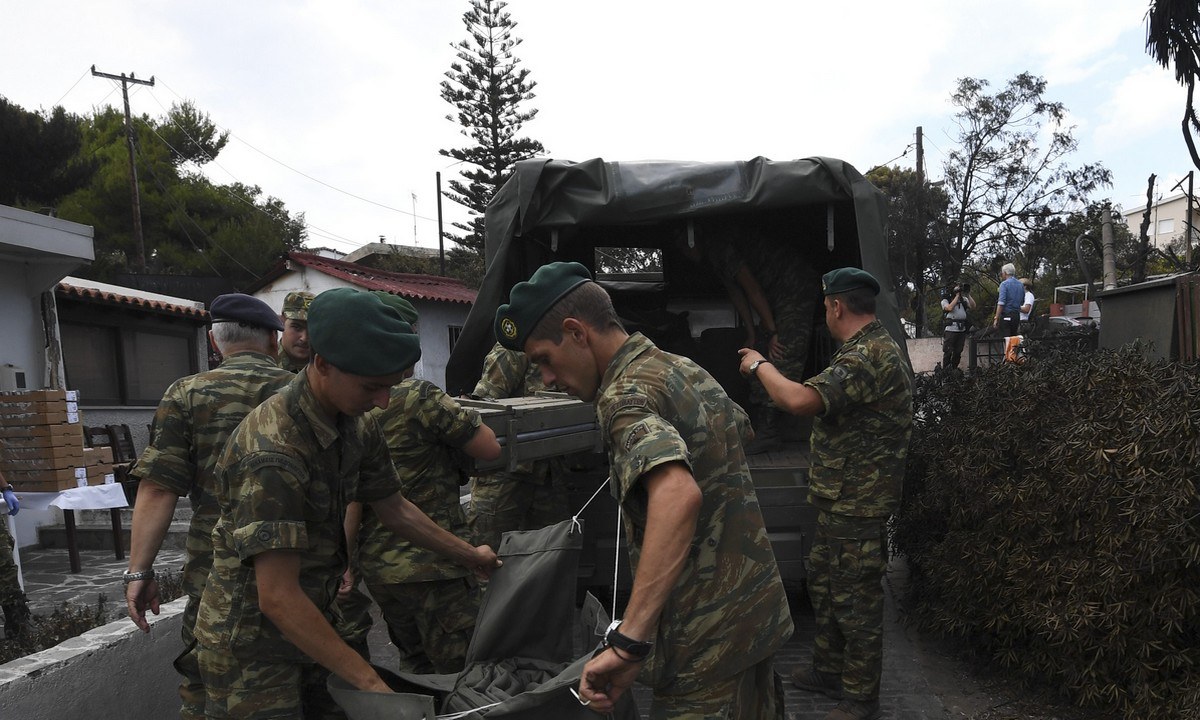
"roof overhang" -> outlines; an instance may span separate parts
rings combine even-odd
[[[57,282],[76,269],[91,263],[94,259],[93,227],[7,206],[0,205],[0,262],[23,265],[23,273],[30,296],[51,289]]]

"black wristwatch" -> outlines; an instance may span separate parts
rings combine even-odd
[[[653,643],[649,641],[636,641],[618,632],[618,628],[621,624],[622,620],[616,620],[609,625],[605,633],[602,644],[606,648],[614,648],[626,654],[634,661],[642,661],[649,655],[653,647]]]
[[[761,359],[753,361],[750,365],[748,369],[750,377],[755,377],[759,366],[763,364],[770,364],[772,361],[765,359]]]

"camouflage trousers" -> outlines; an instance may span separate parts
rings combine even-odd
[[[684,696],[654,695],[650,711],[650,720],[783,720],[785,716],[784,695],[781,679],[774,669],[774,657],[769,657],[731,678],[715,683],[702,692]]]
[[[555,467],[550,470],[544,482],[518,474],[502,472],[473,478],[472,495],[468,520],[473,544],[478,545],[486,544],[497,550],[503,532],[517,530],[534,530],[556,524],[571,517],[569,501],[570,490]]]
[[[316,663],[277,662],[236,657],[224,651],[198,646],[197,656],[206,691],[206,717],[215,720],[237,719],[242,720],[297,720],[344,720],[346,715],[328,693],[326,685],[329,672]]]
[[[362,592],[363,583],[358,580],[347,597],[339,597],[334,607],[335,618],[334,626],[340,637],[366,660],[370,661],[369,633],[373,625],[373,620],[370,614],[373,599]]]
[[[845,698],[868,702],[878,698],[882,669],[882,652],[884,592],[881,584],[886,565],[885,536],[885,520],[881,518],[857,518],[819,511],[815,535],[808,562],[808,586],[818,631],[814,640],[813,669],[841,677]]]
[[[184,649],[174,662],[174,667],[181,678],[178,690],[182,702],[180,715],[183,720],[199,720],[205,717],[205,692],[196,654],[196,644],[193,633],[198,613],[201,597],[212,563],[211,533],[217,518],[210,514],[193,516],[186,540],[186,555],[181,578],[181,586],[188,599],[181,623],[181,637]]]
[[[800,383],[803,379],[810,352],[815,310],[819,298],[816,288],[798,278],[779,280],[764,289],[773,314],[780,343],[784,346],[784,355],[782,359],[773,363],[780,373],[789,379]],[[753,381],[750,385],[750,404],[760,406],[773,405],[763,385]]]
[[[14,541],[6,528],[0,531],[0,606],[25,601],[25,596],[21,589],[18,570],[14,557]],[[0,514],[0,521],[7,525],[6,516]]]
[[[479,611],[480,591],[470,578],[462,578],[406,583],[373,583],[368,577],[368,586],[386,621],[390,638],[399,652],[399,671],[417,674],[456,673],[462,670]]]

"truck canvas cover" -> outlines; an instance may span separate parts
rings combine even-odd
[[[496,308],[507,300],[512,285],[528,278],[539,265],[560,260],[577,260],[593,269],[597,236],[621,235],[621,228],[643,228],[671,224],[677,226],[717,218],[795,211],[802,214],[804,225],[783,241],[801,243],[810,257],[819,258],[818,271],[852,264],[870,272],[885,286],[878,299],[878,316],[903,349],[905,344],[888,265],[886,238],[886,198],[856,170],[844,161],[823,157],[778,162],[761,157],[746,161],[718,162],[682,162],[660,161],[616,162],[595,159],[577,163],[547,158],[519,162],[511,178],[492,199],[485,216],[487,273],[447,366],[446,387],[451,394],[470,393],[480,374],[483,358],[495,342],[493,323]]]

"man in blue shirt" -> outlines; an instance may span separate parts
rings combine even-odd
[[[1020,309],[1024,301],[1024,287],[1016,277],[1016,269],[1012,263],[1006,263],[1002,268],[1002,281],[1000,285],[995,317],[993,323],[993,329],[1000,329],[1000,334],[1005,337],[1013,336],[1018,334]]]

